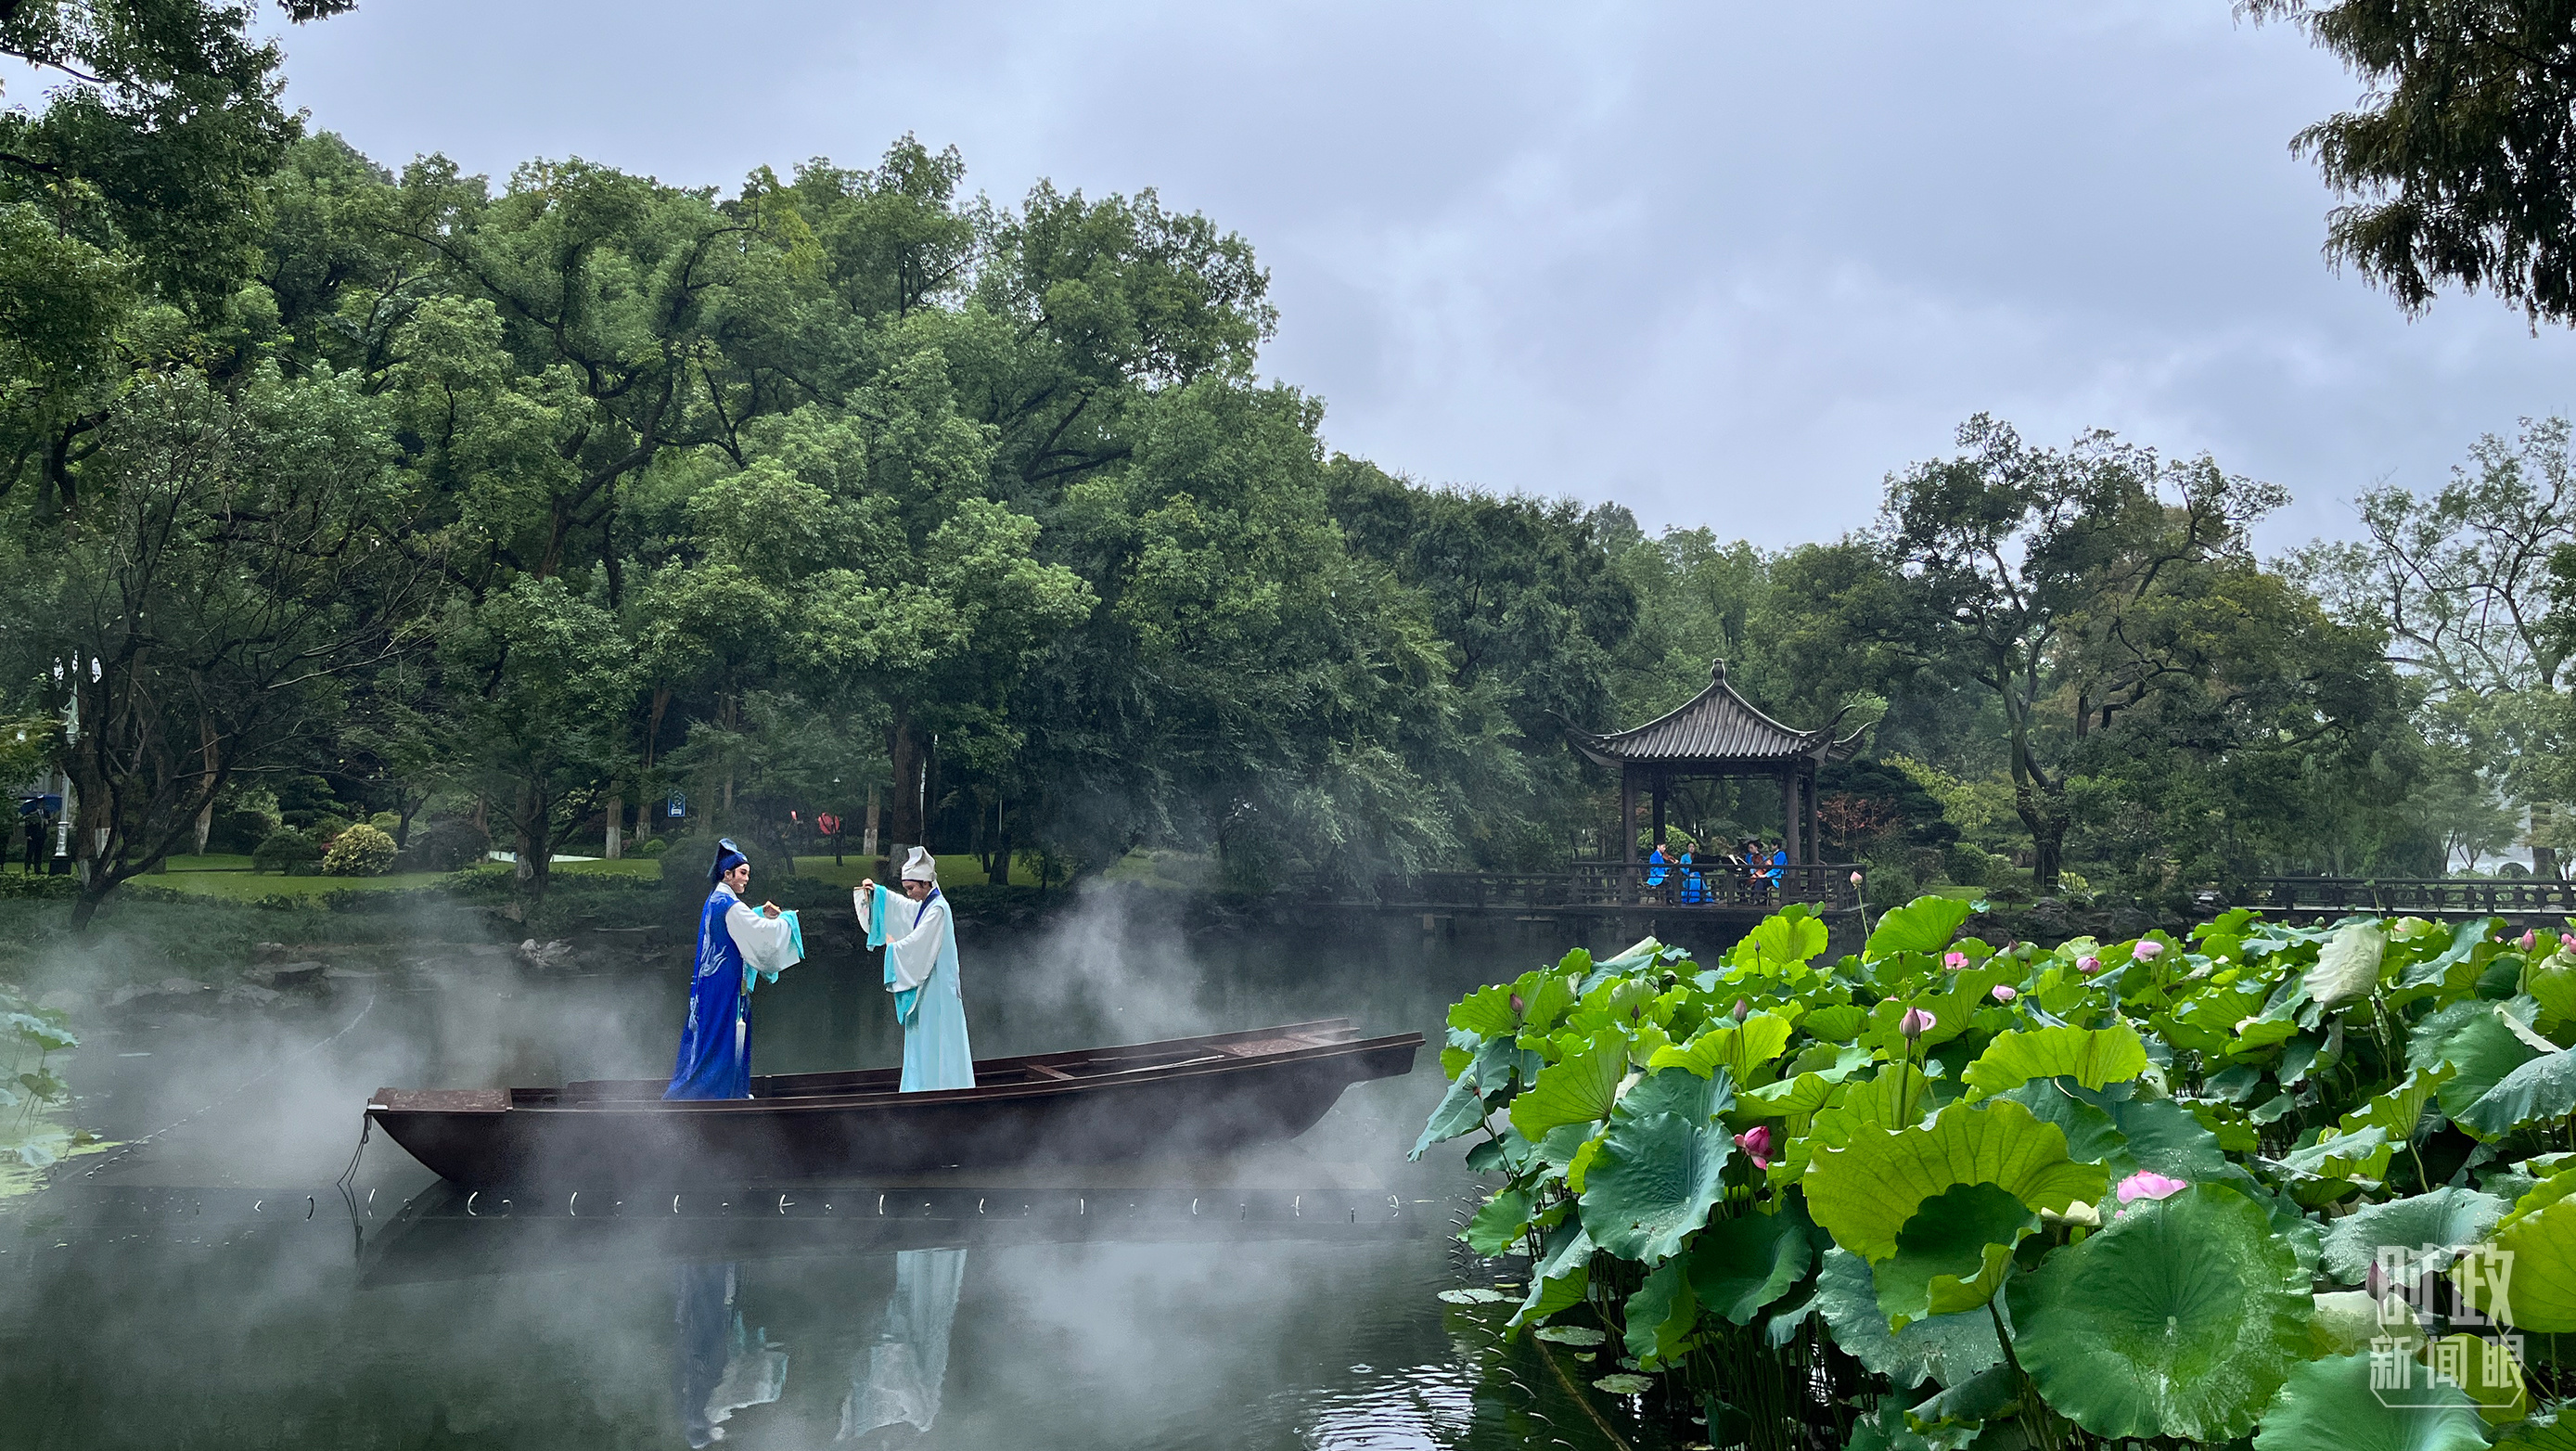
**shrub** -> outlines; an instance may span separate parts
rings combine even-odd
[[[318,840],[303,830],[282,826],[264,838],[253,852],[254,873],[275,870],[288,875],[309,874],[294,870],[299,866],[309,867],[322,861],[323,849]]]
[[[217,809],[211,824],[207,844],[209,852],[246,855],[254,853],[266,838],[279,829],[280,823],[274,815],[259,810],[246,808]]]
[[[1982,887],[1988,884],[1993,872],[1994,858],[1973,843],[1953,843],[1942,855],[1942,872],[1954,883],[1964,886]]]
[[[401,871],[456,871],[480,861],[490,847],[488,837],[467,817],[443,817],[415,824],[396,862]]]
[[[1899,862],[1870,865],[1865,879],[1864,890],[1867,905],[1873,912],[1882,912],[1904,905],[1915,897],[1919,885],[1912,874]]]
[[[370,824],[352,824],[336,836],[322,859],[321,870],[325,875],[358,877],[382,875],[392,866],[397,849],[390,836]]]
[[[646,858],[659,858],[668,850],[668,839],[654,836],[640,845],[634,854]]]

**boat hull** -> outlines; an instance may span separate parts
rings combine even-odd
[[[1339,1042],[1303,1042],[1291,1027],[1113,1051],[1181,1061],[1074,1076],[1027,1065],[1092,1062],[1066,1054],[978,1063],[978,1088],[907,1094],[883,1091],[880,1073],[763,1080],[771,1096],[700,1102],[581,1096],[564,1090],[378,1091],[368,1117],[425,1167],[464,1187],[803,1182],[949,1169],[1117,1162],[1151,1156],[1219,1154],[1294,1137],[1315,1125],[1350,1083],[1408,1073],[1421,1035]],[[1240,1052],[1245,1043],[1298,1043],[1271,1051]]]

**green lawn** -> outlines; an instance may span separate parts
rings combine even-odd
[[[318,896],[343,889],[392,890],[436,886],[450,874],[434,872],[397,873],[374,877],[286,876],[275,873],[254,873],[249,856],[209,854],[169,858],[169,872],[137,878],[136,883],[247,901],[273,896]],[[658,859],[631,858],[614,861],[555,862],[550,870],[557,875],[591,875],[657,879],[661,873]]]
[[[874,865],[872,860],[853,852],[846,854],[842,864],[836,865],[830,855],[800,856],[795,859],[795,874],[844,887],[855,887]],[[936,858],[941,883],[956,886],[990,884],[979,858],[971,855],[941,855]],[[1014,878],[1035,886],[1035,873],[1030,865],[1023,861]],[[760,869],[755,861],[754,871],[756,880]]]

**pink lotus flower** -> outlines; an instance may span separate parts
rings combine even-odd
[[[2151,961],[2160,956],[2164,950],[2163,944],[2151,939],[2141,939],[2133,947],[2133,959],[2140,961]]]
[[[1735,1136],[1734,1141],[1753,1161],[1757,1169],[1766,1169],[1770,1166],[1773,1143],[1771,1131],[1768,1125],[1758,1125],[1744,1133]]]
[[[1960,951],[1952,951],[1944,955],[1943,964],[1945,969],[1954,971],[1962,969],[1967,965],[1969,959],[1965,953]]]
[[[2008,985],[1998,984],[1992,988],[1991,993],[1996,1002],[2003,1003],[2010,1003],[2018,997],[2018,991]]]
[[[1863,877],[1862,873],[1858,871],[1854,871],[1850,877],[1851,884],[1856,887],[1862,885],[1863,881]]]
[[[2559,938],[2562,949],[2572,952],[2576,952],[2576,934],[2562,933]]]
[[[2119,1201],[2125,1205],[2141,1199],[2161,1200],[2190,1186],[2187,1181],[2172,1178],[2150,1171],[2142,1170],[2121,1181],[2116,1190]]]
[[[1748,1019],[1750,1012],[1749,1001],[1740,997],[1733,1007],[1731,1014],[1735,1022],[1741,1024]]]
[[[2535,947],[2537,939],[2535,930],[2527,929],[2516,941],[2516,945],[2524,952],[2528,953]]]
[[[1900,1019],[1899,1028],[1901,1035],[1910,1040],[1917,1038],[1934,1026],[1936,1021],[1935,1016],[1919,1007],[1907,1011]]]
[[[2089,955],[2078,958],[2077,966],[2080,972],[2088,976],[2099,973],[2102,969],[2102,964],[2097,956]]]

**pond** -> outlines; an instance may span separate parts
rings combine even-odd
[[[1101,899],[1038,930],[966,934],[964,981],[978,1053],[988,1057],[1347,1015],[1372,1034],[1420,1029],[1429,1041],[1410,1077],[1358,1085],[1297,1142],[1220,1161],[892,1180],[758,1196],[728,1191],[632,1205],[605,1194],[469,1204],[377,1135],[341,1189],[368,1090],[381,1085],[473,1086],[667,1074],[686,977],[670,958],[541,970],[474,944],[417,941],[389,965],[268,1004],[152,998],[88,1018],[71,1071],[81,1121],[120,1142],[0,1208],[0,1397],[12,1447],[445,1448],[708,1446],[1391,1447],[1652,1444],[1611,1400],[1575,1388],[1595,1370],[1496,1339],[1501,1314],[1436,1298],[1462,1282],[1451,1230],[1478,1187],[1452,1146],[1409,1166],[1403,1156],[1443,1086],[1435,1059],[1447,1002],[1562,951],[1552,940],[1463,946],[1405,931],[1353,944],[1297,935],[1185,939]],[[899,1051],[886,997],[864,958],[807,963],[755,996],[755,1069],[771,1073],[888,1063]]]

